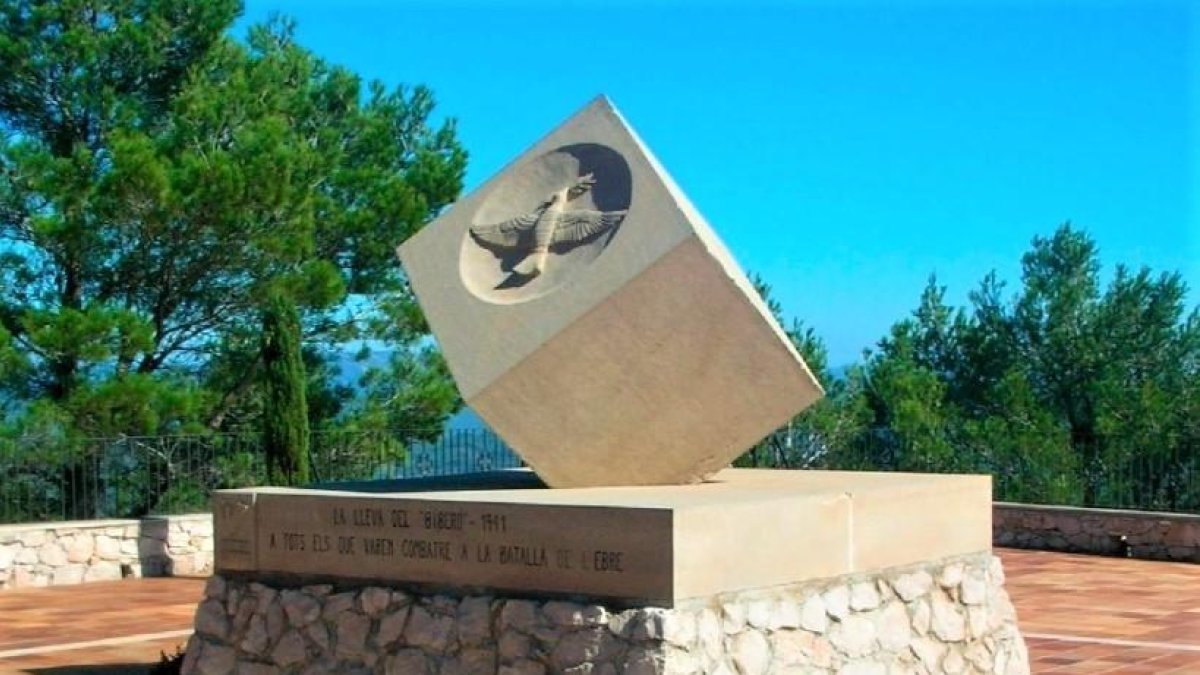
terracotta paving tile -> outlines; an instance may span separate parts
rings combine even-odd
[[[186,643],[186,637],[142,641],[129,644],[41,654],[13,659],[0,659],[0,673],[27,673],[39,675],[139,675],[148,674],[152,668],[161,658],[163,654],[172,655]]]
[[[0,592],[0,652],[68,642],[82,642],[117,636],[151,633],[187,628],[190,624],[205,581],[197,578],[162,578],[89,583],[82,585]]]
[[[1007,572],[1007,586],[1018,611],[1019,623],[1026,634],[1034,673],[1094,673],[1106,675],[1200,674],[1200,565],[1169,563],[1040,552],[997,549]]]
[[[1200,675],[1200,565],[998,549],[1006,569],[1008,589],[1027,637],[1033,673],[1116,675]],[[185,642],[204,583],[202,579],[142,579],[0,593],[0,673],[36,673],[44,675],[136,675],[147,672],[163,652],[171,653]],[[133,636],[133,641],[4,658],[7,651]],[[180,635],[152,640],[144,636],[176,630]]]
[[[0,654],[20,649],[45,649],[60,645],[176,631],[188,631],[205,582],[196,578],[128,580],[39,589],[28,589],[0,592]],[[18,673],[110,675],[143,673],[160,660],[162,652],[171,654],[188,639],[185,635],[179,636],[32,654],[0,658],[0,673]]]

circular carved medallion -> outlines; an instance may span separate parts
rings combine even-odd
[[[506,174],[478,208],[462,241],[459,264],[460,274],[466,287],[477,297],[496,304],[520,303],[545,295],[586,269],[609,245],[625,220],[631,202],[632,182],[629,166],[621,155],[607,146],[596,144],[576,144],[557,148]]]

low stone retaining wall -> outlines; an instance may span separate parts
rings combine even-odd
[[[596,604],[483,596],[432,595],[388,587],[336,588],[329,585],[275,586],[216,575],[209,580],[183,667],[183,675],[221,673],[324,673],[542,675],[549,673],[606,675],[819,673],[870,674],[972,672],[1011,675],[1029,673],[1027,650],[1016,626],[1014,609],[1005,591],[1000,559],[984,553],[873,574],[822,580],[795,586],[716,597],[671,608],[618,609]]]
[[[1002,503],[995,503],[993,513],[993,540],[996,545],[1020,548],[1121,556],[1158,560],[1200,562],[1200,516],[1183,514]]]
[[[191,514],[139,519],[0,525],[0,590],[23,587],[68,584],[133,576],[199,575],[212,573],[212,514]],[[997,502],[993,512],[993,541],[1000,546],[1200,563],[1200,516],[1195,515],[1004,503]]]
[[[210,574],[213,566],[213,527],[211,513],[177,516],[149,517],[138,520],[110,520],[28,524],[0,526],[0,590],[28,587],[74,584],[92,581],[119,579],[126,576],[164,576]]]

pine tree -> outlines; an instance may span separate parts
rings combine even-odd
[[[394,248],[457,197],[466,161],[450,121],[432,126],[433,96],[424,87],[385,87],[325,61],[297,44],[287,20],[253,27],[243,42],[226,35],[241,7],[235,0],[101,0],[82,2],[0,0],[0,227],[0,399],[19,399],[21,410],[45,410],[41,424],[57,432],[115,436],[258,428],[261,309],[271,288],[288,296],[298,311],[311,375],[327,379],[333,371],[322,366],[350,342],[369,342],[400,353],[420,347],[428,333],[394,256]],[[452,382],[443,377],[437,399],[453,403],[428,407],[421,423],[436,427],[455,405]],[[327,402],[350,402],[350,408],[322,406],[323,424],[354,414],[358,400],[340,395]]]

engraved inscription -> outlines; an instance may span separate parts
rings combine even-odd
[[[217,570],[250,570],[256,568],[255,534],[255,495],[251,493],[217,493],[213,499],[215,539],[214,546],[214,561]]]
[[[404,499],[316,498],[305,496],[264,495],[260,498],[259,569],[275,571],[393,579],[399,581],[451,583],[518,589],[577,592],[648,598],[669,596],[670,573],[661,564],[670,558],[670,517],[666,512],[613,510],[591,507],[501,504],[468,504]],[[630,527],[629,517],[638,518],[639,527]]]
[[[236,554],[247,555],[251,554],[251,544],[249,540],[240,538],[230,537],[224,537],[219,539],[219,545],[223,553],[228,554]]]
[[[341,535],[335,538],[326,534],[273,531],[268,534],[269,548],[290,552],[328,553],[343,556],[362,555],[419,559],[436,559],[454,563],[451,541],[436,539],[394,539],[389,537]],[[507,516],[493,513],[480,513],[477,519],[468,519],[467,511],[418,510],[418,516],[423,529],[437,531],[464,531],[470,523],[481,535],[507,532]],[[475,562],[532,567],[549,567],[551,558],[545,547],[508,543],[483,542],[475,545]],[[352,509],[349,516],[344,508],[333,506],[329,512],[329,521],[335,525],[349,525],[366,528],[407,527],[408,510],[392,509],[385,518],[385,510],[374,508]],[[596,550],[584,552],[578,569],[605,572],[622,572],[621,559],[624,553],[619,551]],[[556,567],[570,570],[573,551],[569,549],[558,549],[553,552]],[[458,560],[469,560],[466,544]]]

